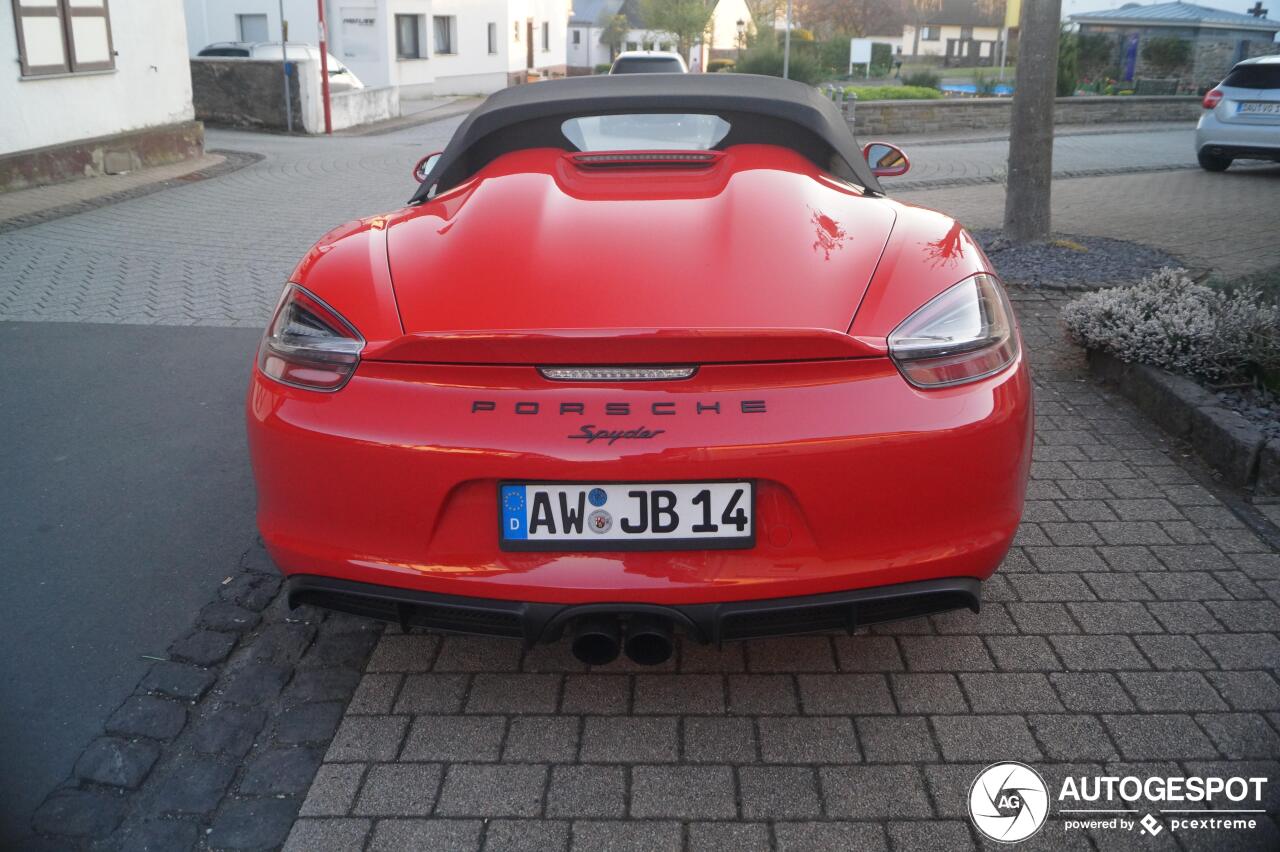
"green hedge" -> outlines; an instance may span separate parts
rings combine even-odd
[[[944,97],[943,93],[937,89],[918,86],[849,86],[844,89],[846,95],[856,95],[858,100],[905,100],[928,99],[940,99]]]

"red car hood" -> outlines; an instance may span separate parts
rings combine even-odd
[[[718,340],[723,349],[762,330],[784,349],[799,335],[838,347],[865,292],[895,222],[894,206],[825,176],[795,153],[769,146],[737,146],[708,168],[581,168],[560,151],[540,148],[500,157],[473,180],[396,219],[387,233],[390,270],[405,333],[436,353],[450,345],[475,348],[476,342],[577,340],[588,347],[593,339],[696,336]],[[455,360],[506,360],[491,347],[492,358],[462,357]],[[399,353],[407,360],[428,360],[412,356],[407,341]],[[536,360],[600,361],[577,356]]]

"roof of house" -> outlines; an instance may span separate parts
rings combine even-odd
[[[624,0],[574,0],[572,7],[571,23],[596,25],[602,23],[605,18],[617,14]]]
[[[623,0],[621,6],[620,13],[626,16],[630,24],[633,29],[647,29],[647,25],[644,20],[639,0]]]
[[[969,27],[1002,27],[1004,16],[1004,9],[1002,4],[987,3],[982,0],[943,0],[938,8],[924,13],[918,22],[927,25],[947,25]],[[909,17],[908,23],[915,23]]]
[[[1076,23],[1121,24],[1135,24],[1147,26],[1200,26],[1217,28],[1252,29],[1271,31],[1280,31],[1280,21],[1181,2],[1167,2],[1148,5],[1129,3],[1117,8],[1071,15],[1070,19]]]

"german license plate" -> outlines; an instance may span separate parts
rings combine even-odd
[[[1280,102],[1240,102],[1238,105],[1238,113],[1243,114],[1247,113],[1252,114],[1275,115],[1280,116]]]
[[[754,482],[748,481],[661,483],[501,483],[499,487],[500,546],[505,550],[570,551],[596,550],[684,550],[722,548],[748,548],[754,545]]]

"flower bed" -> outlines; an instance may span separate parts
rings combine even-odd
[[[1112,383],[1174,435],[1191,440],[1201,455],[1235,486],[1255,486],[1260,495],[1280,496],[1280,432],[1273,416],[1268,388],[1280,380],[1280,307],[1249,286],[1228,292],[1192,282],[1182,270],[1164,269],[1129,287],[1104,290],[1083,296],[1063,309],[1063,318],[1071,335],[1089,350],[1090,369]]]

